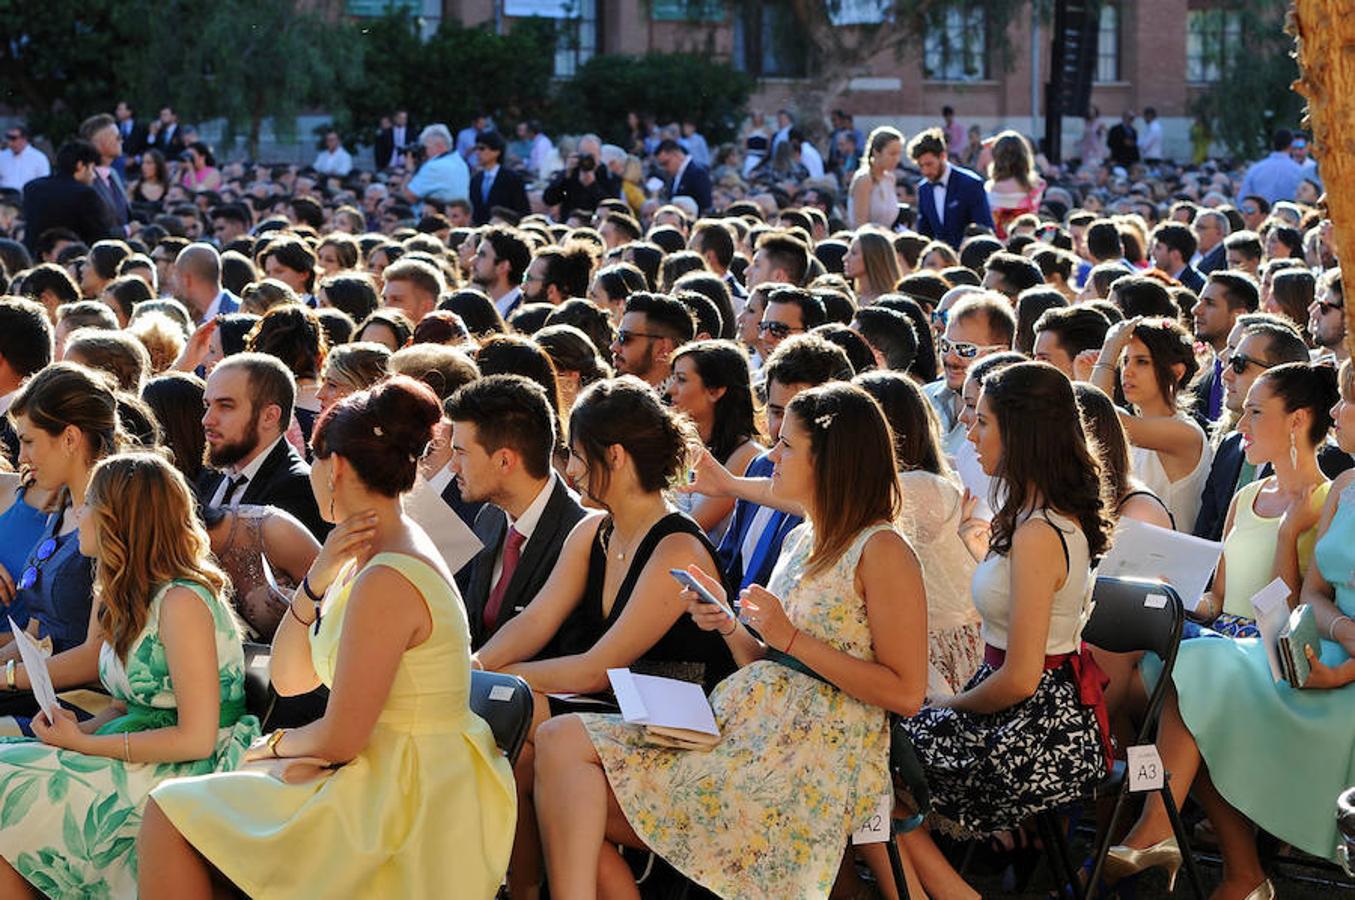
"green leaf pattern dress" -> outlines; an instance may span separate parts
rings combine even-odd
[[[159,626],[162,599],[172,584],[189,588],[207,604],[213,616],[219,672],[221,714],[215,751],[208,759],[176,763],[126,763],[119,759],[81,754],[25,738],[0,739],[0,854],[28,881],[49,896],[64,898],[134,898],[137,894],[136,838],[150,789],[168,778],[230,770],[238,766],[247,748],[260,731],[257,718],[245,714],[243,655],[239,627],[228,603],[197,583],[177,580],[161,588],[154,597],[145,629],[132,645],[125,667],[108,643],[101,648],[99,664],[101,683],[116,700],[126,704],[127,713],[100,727],[98,734],[115,734],[167,727],[177,722],[175,698]]]

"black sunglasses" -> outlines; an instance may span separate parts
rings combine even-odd
[[[805,330],[802,328],[794,328],[782,322],[770,321],[764,321],[759,323],[758,330],[760,334],[770,334],[779,341],[789,337],[793,332]]]
[[[1236,375],[1242,375],[1245,371],[1248,365],[1255,365],[1265,370],[1272,368],[1273,364],[1268,364],[1240,353],[1234,352],[1229,357],[1227,364]]]

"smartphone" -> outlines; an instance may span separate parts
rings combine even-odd
[[[700,602],[717,606],[728,616],[733,617],[727,607],[717,601],[713,595],[692,576],[686,571],[682,569],[669,569],[670,573],[683,587],[691,590],[696,593]]]

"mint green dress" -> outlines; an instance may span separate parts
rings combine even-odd
[[[1273,680],[1264,647],[1256,638],[1233,639],[1201,638],[1182,642],[1173,676],[1183,720],[1196,740],[1215,786],[1226,800],[1263,829],[1306,852],[1335,861],[1337,842],[1335,803],[1338,794],[1355,784],[1355,684],[1332,690],[1300,690]],[[1329,529],[1314,547],[1314,563],[1335,592],[1335,601],[1343,614],[1355,616],[1355,487],[1354,483],[1343,492]],[[1350,657],[1339,644],[1323,640],[1321,659],[1328,666],[1337,666]]]
[[[234,769],[259,731],[258,720],[245,714],[243,653],[239,629],[229,603],[195,582],[176,581],[162,587],[152,600],[147,624],[130,649],[125,667],[108,643],[100,649],[100,680],[113,699],[126,705],[126,714],[100,727],[99,734],[116,734],[168,727],[177,721],[175,697],[158,625],[163,597],[172,585],[188,587],[207,604],[213,616],[220,683],[220,726],[214,753],[206,759],[177,763],[132,763],[55,748],[34,739],[16,738],[0,740],[0,854],[29,882],[48,896],[66,898],[135,898],[137,894],[136,838],[150,789],[168,778]]]

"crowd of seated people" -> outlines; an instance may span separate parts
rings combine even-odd
[[[341,184],[289,177],[276,204],[222,203],[216,239],[182,239],[152,221],[90,244],[59,228],[0,244],[0,716],[0,878],[5,896],[392,896],[635,897],[665,878],[729,897],[900,895],[885,846],[849,841],[892,795],[890,740],[911,742],[932,797],[925,821],[895,839],[911,896],[974,897],[982,889],[961,863],[976,838],[1020,846],[1035,815],[1080,804],[1123,756],[1163,668],[1155,654],[1109,654],[1082,641],[1100,561],[1132,522],[1220,543],[1203,595],[1181,597],[1189,614],[1157,738],[1175,800],[1204,812],[1224,862],[1217,900],[1273,897],[1257,830],[1315,857],[1335,859],[1334,798],[1355,779],[1355,512],[1355,409],[1342,280],[1323,203],[1282,201],[1250,223],[1204,173],[1160,173],[1107,205],[1095,188],[1040,177],[1019,134],[993,144],[995,193],[950,157],[943,133],[873,131],[843,201],[795,202],[791,195],[631,204],[608,177],[557,191],[564,207],[532,213],[489,209],[454,226],[434,197],[420,212],[377,199],[365,216]],[[708,697],[721,735],[708,751],[661,746],[623,716],[608,673],[615,668],[694,684]],[[1322,636],[1304,685],[1275,684],[1250,598],[1277,579],[1292,606],[1310,604]],[[1163,803],[1151,797],[1111,850],[1105,877],[1116,882],[1183,863]],[[534,700],[524,745],[511,764],[469,703],[480,670],[520,677]],[[269,703],[246,708],[246,661],[268,655]],[[42,708],[27,637],[43,652],[59,708]],[[910,227],[892,200],[905,182],[922,208]],[[936,190],[954,198],[966,221],[935,218]]]

